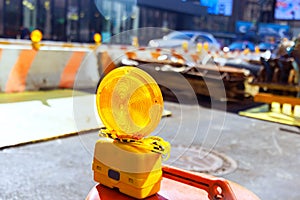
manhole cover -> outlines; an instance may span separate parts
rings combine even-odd
[[[166,163],[168,164],[182,169],[204,173],[207,173],[213,175],[219,176],[227,174],[233,172],[237,167],[237,163],[231,158],[221,153],[215,151],[207,150],[208,149],[192,146],[188,147],[179,145],[172,145],[171,152],[171,157],[176,159],[175,160],[171,159]]]

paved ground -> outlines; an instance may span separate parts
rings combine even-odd
[[[201,106],[190,104],[180,105],[176,103],[166,102],[164,107],[173,112],[173,116],[162,120],[158,128],[153,134],[160,135],[173,144],[190,145],[202,147],[226,154],[237,162],[238,168],[233,172],[224,176],[225,178],[238,183],[252,191],[262,199],[286,199],[295,200],[300,198],[299,186],[300,182],[300,133],[298,128],[266,122],[239,116],[234,113],[225,112],[218,109],[211,109]],[[94,144],[97,139],[97,132],[90,132],[70,137],[62,138],[49,141],[4,149],[0,150],[0,199],[6,200],[27,199],[43,200],[64,199],[84,199],[88,192],[95,184],[92,177],[91,164]],[[168,163],[175,163],[178,155],[172,155]]]

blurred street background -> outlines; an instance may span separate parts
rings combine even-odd
[[[160,124],[152,134],[159,136],[170,142],[172,147],[170,159],[163,163],[197,173],[204,173],[223,178],[241,185],[262,199],[299,199],[300,171],[300,119],[300,45],[300,0],[215,0],[66,0],[0,0],[0,196],[0,200],[35,199],[85,199],[91,188],[97,184],[93,179],[92,165],[94,146],[99,137],[99,130],[103,125],[98,115],[95,100],[97,87],[101,78],[116,68],[124,66],[137,67],[149,73],[159,85],[164,99],[164,112]]]

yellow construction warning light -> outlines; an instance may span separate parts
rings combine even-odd
[[[31,40],[33,43],[37,43],[41,41],[43,36],[44,35],[40,32],[42,31],[37,30],[33,30],[35,31],[32,31],[30,36]]]
[[[133,37],[132,40],[132,46],[137,47],[139,47],[139,44],[138,37]]]
[[[122,67],[115,69],[105,76],[101,82],[97,90],[96,99],[97,109],[100,117],[103,123],[108,130],[116,135],[120,138],[121,137],[140,139],[150,134],[157,126],[161,119],[163,108],[163,98],[159,87],[153,78],[148,74],[142,70],[135,67]]]
[[[105,127],[106,128],[100,130],[100,135],[104,136],[97,141],[95,145],[94,156],[92,168],[94,172],[94,180],[110,188],[118,188],[120,192],[139,199],[145,198],[159,192],[162,178],[161,156],[164,155],[168,158],[170,151],[170,144],[157,136],[148,136],[157,126],[162,116],[163,106],[163,98],[159,87],[153,78],[148,74],[139,68],[126,66],[114,69],[105,76],[101,81],[98,87],[96,95],[96,104],[99,115]]]
[[[42,35],[41,31],[37,30],[35,30],[31,32],[30,36],[32,43],[32,48],[36,50],[39,50],[40,48],[40,41],[42,40],[43,34]]]
[[[243,51],[243,55],[244,54],[246,55],[250,53],[250,49],[249,48],[245,48]]]
[[[208,42],[204,42],[203,44],[203,48],[205,51],[209,51],[209,43]]]
[[[97,33],[95,33],[93,37],[94,41],[96,44],[100,44],[102,39],[102,38],[101,34]]]
[[[188,51],[188,42],[187,41],[183,41],[182,44],[182,48],[184,51]]]
[[[260,48],[257,46],[255,46],[255,53],[258,53],[256,54],[260,53]]]
[[[202,51],[203,44],[199,42],[198,41],[196,48],[196,50],[198,53]]]

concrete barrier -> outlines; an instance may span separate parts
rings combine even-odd
[[[17,46],[11,45],[0,45],[0,92],[21,92],[27,90],[35,90],[55,88],[72,88],[75,82],[77,87],[93,87],[99,81],[99,76],[96,56],[92,49],[88,48],[58,47],[60,46],[50,47],[44,46],[38,51],[32,49],[30,45]],[[78,73],[80,69],[80,75]]]
[[[182,48],[172,49],[159,49],[143,47],[138,47],[122,45],[101,45],[94,49],[91,48],[92,44],[61,43],[55,42],[43,42],[39,51],[33,50],[29,41],[18,41],[14,43],[13,41],[6,41],[1,40],[0,47],[0,92],[21,92],[27,90],[35,90],[57,88],[73,88],[75,83],[76,88],[88,88],[96,86],[102,74],[106,74],[117,66],[122,59],[135,57],[141,59],[157,59],[158,55],[169,54],[178,58],[182,58],[186,61],[191,62],[198,63],[204,59],[207,53],[200,53],[193,49],[183,50]]]

